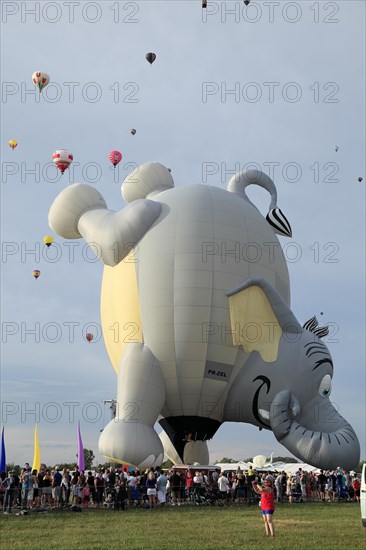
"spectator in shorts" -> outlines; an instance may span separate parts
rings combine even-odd
[[[51,506],[52,496],[52,479],[50,470],[46,470],[46,471],[43,477],[42,486],[42,504],[43,506],[47,505]]]
[[[253,485],[253,490],[261,496],[261,502],[260,504],[265,527],[265,532],[267,536],[271,535],[272,539],[275,535],[274,532],[274,527],[273,523],[272,518],[274,511],[274,491],[272,486],[272,482],[267,478],[264,483],[264,488],[260,487],[255,481],[251,484]]]
[[[156,489],[157,481],[154,472],[150,471],[148,474],[146,482],[147,494],[149,505],[151,510],[154,509],[156,500]]]
[[[218,479],[219,497],[224,503],[227,503],[228,493],[229,480],[228,479],[224,474],[225,473],[221,472]]]
[[[54,507],[59,507],[60,505],[61,489],[62,475],[57,466],[53,474],[52,485],[52,491],[54,502]]]

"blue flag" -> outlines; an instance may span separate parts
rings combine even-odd
[[[6,469],[6,454],[5,450],[4,431],[4,426],[2,430],[1,447],[0,467],[0,473],[5,471]]]

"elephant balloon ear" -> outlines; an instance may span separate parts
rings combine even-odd
[[[269,211],[266,217],[267,222],[272,226],[276,233],[288,237],[292,237],[292,230],[290,225],[287,219],[283,213],[280,208],[276,207]]]
[[[297,320],[276,290],[264,279],[259,277],[248,279],[234,289],[226,293],[229,299],[231,328],[234,345],[241,345],[248,354],[256,350],[265,362],[273,362],[277,360],[279,341],[283,332],[299,334],[303,331]]]

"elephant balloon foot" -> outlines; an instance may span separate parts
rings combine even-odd
[[[120,363],[118,380],[116,418],[109,423],[102,432],[99,442],[99,449],[101,454],[116,461],[141,467],[160,465],[163,460],[164,453],[163,446],[153,427],[158,417],[165,400],[165,383],[159,363],[149,347],[142,343],[129,343]]]
[[[183,460],[185,464],[192,464],[196,463],[201,464],[209,464],[209,453],[206,441],[188,441],[185,446],[184,451]]]
[[[106,426],[101,434],[99,441],[99,450],[102,455],[115,462],[121,463],[125,463],[142,468],[149,466],[160,466],[163,460],[164,453],[163,446],[157,434],[153,428],[143,423],[133,422],[126,422],[122,419],[114,419]]]

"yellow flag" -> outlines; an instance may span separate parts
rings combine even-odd
[[[34,457],[33,461],[32,470],[37,470],[38,473],[40,469],[40,450],[38,436],[38,426],[36,423],[34,434]]]

